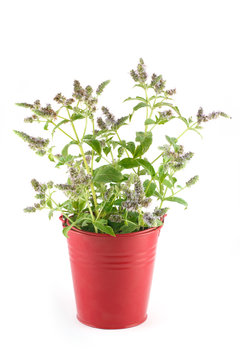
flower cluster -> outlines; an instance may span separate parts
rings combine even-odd
[[[170,208],[164,207],[166,208],[155,208],[153,214],[156,218],[162,219],[162,217],[166,214],[169,209]]]
[[[215,119],[221,116],[223,117],[227,117],[229,116],[225,113],[220,111],[215,112],[215,111],[210,113],[207,115],[204,114],[203,109],[204,108],[200,107],[197,113],[197,121],[199,125],[203,122],[206,122],[210,120]]]
[[[72,226],[91,232],[99,232],[111,235],[143,230],[149,227],[161,226],[168,209],[164,204],[172,202],[187,206],[187,202],[179,196],[180,192],[196,183],[199,177],[197,175],[182,184],[178,178],[178,171],[184,168],[193,155],[191,151],[186,152],[178,140],[185,134],[200,134],[201,124],[220,116],[228,117],[225,113],[218,111],[205,115],[202,108],[199,109],[195,120],[191,117],[186,119],[171,97],[176,93],[176,89],[168,89],[162,76],[155,73],[148,79],[145,63],[141,57],[135,71],[131,70],[130,75],[136,83],[135,87],[139,93],[134,97],[129,97],[125,100],[135,102],[128,116],[115,117],[107,107],[102,105],[97,108],[100,97],[110,80],[102,82],[95,90],[89,85],[83,87],[78,80],[74,80],[72,97],[65,97],[60,91],[54,98],[56,109],[49,104],[43,107],[38,99],[32,104],[20,102],[16,105],[29,109],[33,114],[24,119],[25,123],[38,123],[43,126],[44,131],[50,131],[52,141],[56,140],[58,132],[67,142],[59,148],[57,144],[41,137],[33,137],[22,131],[15,131],[37,154],[46,156],[57,169],[65,167],[67,176],[63,183],[40,183],[34,178],[31,183],[36,193],[35,197],[38,201],[32,206],[25,208],[24,212],[34,212],[38,209],[48,209],[50,219],[55,211],[60,211]],[[166,135],[166,144],[158,147],[155,151],[149,151],[154,143],[154,136],[158,137],[158,129],[170,121],[184,124],[182,132],[174,137]],[[129,140],[128,131],[121,131],[124,124],[128,126],[133,123],[136,128],[136,137]],[[62,203],[57,202],[58,189],[67,197]],[[96,116],[96,110],[102,111],[102,115]],[[154,198],[157,204],[150,210]],[[144,117],[141,124],[141,113]]]
[[[161,112],[159,112],[159,117],[162,119],[168,119],[172,116],[173,116],[171,109],[166,110]]]
[[[125,185],[121,186],[126,199],[123,203],[122,201],[122,207],[128,211],[136,211],[140,207],[147,207],[149,206],[151,202],[151,198],[146,197],[145,194],[140,178],[135,174],[131,175]],[[134,189],[134,191],[130,188],[133,183]]]
[[[24,212],[29,213],[36,212],[36,207],[30,206],[25,208],[24,207]]]
[[[37,210],[43,209],[46,205],[46,193],[47,189],[52,189],[54,185],[52,181],[50,181],[46,184],[40,183],[35,179],[31,179],[31,184],[36,193],[35,198],[39,200],[39,202],[34,204],[34,206],[24,208],[24,212],[34,212]]]
[[[172,169],[176,171],[179,170],[183,169],[185,166],[187,161],[188,161],[192,158],[194,154],[192,152],[188,152],[180,156],[177,152],[178,156],[173,156],[171,160],[170,161],[169,165]]]
[[[195,183],[199,180],[199,176],[197,175],[193,177],[186,182],[186,187],[189,187],[195,184],[197,184]]]
[[[154,213],[146,212],[144,213],[143,218],[144,222],[150,227],[157,226],[159,225],[159,221],[163,222],[164,220],[164,215],[167,213],[168,209],[169,208],[154,208],[156,209],[152,212]]]
[[[105,123],[101,117],[98,117],[97,120],[98,127],[102,130],[107,130],[108,128],[107,124]]]
[[[36,100],[33,104],[25,103],[16,103],[16,105],[27,108],[31,109],[34,114],[44,118],[47,119],[56,119],[57,115],[57,114],[52,108],[51,104],[47,104],[45,107],[41,106],[40,100]],[[30,119],[30,117],[25,119],[25,122],[32,122],[39,119],[32,116]],[[32,117],[32,121],[31,119]]]
[[[111,129],[112,130],[116,130],[124,124],[128,118],[128,116],[125,116],[115,120],[115,116],[109,111],[109,109],[104,106],[102,107],[102,111],[105,117],[105,121],[100,117],[97,118],[97,123],[100,129],[103,130],[107,130]]]
[[[77,189],[78,187],[83,185],[86,186],[90,184],[92,177],[91,175],[87,174],[85,174],[85,170],[81,167],[78,171],[76,167],[77,166],[71,166],[69,169],[69,171],[71,183],[74,189]]]
[[[55,184],[55,186],[56,188],[65,192],[71,191],[71,193],[74,189],[72,185],[68,184]]]
[[[26,117],[24,120],[25,123],[28,123],[39,122],[39,117],[38,116],[34,114],[35,115],[33,115],[30,117]]]
[[[115,124],[113,125],[112,125],[111,129],[114,130],[115,130],[119,129],[122,125],[126,123],[126,121],[128,118],[128,116],[123,116],[125,117],[122,117],[116,120]]]
[[[113,187],[112,186],[107,189],[105,189],[104,195],[104,199],[105,201],[109,200],[112,195],[114,191]]]
[[[57,118],[57,114],[52,108],[51,104],[47,104],[44,108],[44,106],[41,106],[41,104],[39,100],[36,100],[33,105],[33,111],[38,115],[44,118],[51,119],[55,119]]]
[[[98,95],[101,95],[106,86],[110,83],[110,80],[109,80],[102,82],[98,87],[96,91],[97,96]]]
[[[67,99],[66,97],[61,94],[63,93],[58,93],[54,98],[55,101],[59,104],[61,104],[65,106],[72,105],[70,104],[74,103],[75,100],[72,98]]]
[[[82,101],[85,96],[86,96],[86,92],[78,80],[74,80],[74,85],[73,83],[74,88],[74,92],[73,92],[72,96],[78,100]]]
[[[164,165],[166,169],[169,168],[175,171],[182,170],[185,166],[187,161],[188,161],[194,156],[194,152],[188,152],[184,153],[184,149],[182,145],[177,145],[174,150],[174,151],[171,150],[171,146],[169,145],[164,145],[163,147],[159,147],[163,150],[163,156],[165,157],[166,161]]]
[[[157,94],[161,93],[164,89],[165,87],[166,81],[163,80],[162,75],[158,75],[158,76],[154,73],[153,72],[151,80],[151,84],[150,84],[153,89],[154,89]]]
[[[55,187],[60,190],[61,190],[68,196],[72,199],[76,199],[77,200],[82,194],[82,193],[86,187],[90,185],[92,178],[91,174],[86,174],[84,168],[80,166],[78,162],[74,162],[76,163],[71,163],[71,164],[68,170],[69,174],[69,182],[65,184],[56,184]]]
[[[114,115],[110,112],[108,108],[104,106],[102,106],[102,108],[101,108],[103,113],[105,117],[105,124],[108,126],[117,124],[116,123],[116,121]]]
[[[14,130],[15,134],[16,134],[26,142],[27,142],[29,146],[32,150],[36,151],[36,155],[37,154],[42,156],[46,154],[46,147],[47,147],[49,143],[49,139],[44,139],[40,137],[36,137],[30,136],[27,134],[21,131]]]
[[[74,83],[74,91],[72,95],[73,97],[74,98],[80,101],[83,101],[92,112],[95,112],[96,110],[97,98],[93,96],[93,90],[91,86],[89,85],[85,87],[87,88],[83,88],[78,80],[75,80]]]
[[[123,220],[122,216],[117,214],[112,214],[109,216],[109,220],[112,222],[117,223],[121,223]]]
[[[170,89],[165,91],[166,95],[171,96],[176,94],[176,89]]]
[[[142,83],[142,84],[146,82],[147,78],[147,74],[145,69],[146,67],[142,58],[140,58],[139,63],[137,66],[137,70],[131,70],[130,73],[131,76],[135,82],[137,82]]]
[[[148,227],[151,227],[155,226],[156,219],[153,215],[153,214],[149,212],[145,212],[143,216],[143,219],[145,223]]]

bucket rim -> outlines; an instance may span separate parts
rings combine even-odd
[[[114,234],[117,236],[108,235],[110,234],[95,233],[82,230],[72,227],[69,231],[69,232],[72,231],[76,233],[83,234],[88,236],[99,237],[105,237],[113,239],[115,238],[122,237],[131,236],[129,235],[139,236],[144,235],[151,232],[154,232],[161,229],[163,226],[165,218],[168,215],[166,214],[164,215],[163,216],[163,223],[161,226],[150,228],[143,230],[129,233],[119,234]],[[63,215],[62,214],[59,218],[62,222],[63,228],[65,224],[63,217]],[[67,224],[68,224],[68,220],[66,219]]]

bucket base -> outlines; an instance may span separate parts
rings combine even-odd
[[[78,317],[78,314],[77,317],[78,321],[87,326],[100,329],[111,330],[124,329],[134,327],[139,325],[146,321],[147,317],[147,314],[143,320],[138,322],[127,325],[122,326],[118,327],[111,326],[109,327],[104,327],[93,324],[86,322]]]

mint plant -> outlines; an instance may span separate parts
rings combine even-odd
[[[44,209],[49,209],[49,220],[55,211],[61,212],[68,225],[64,229],[64,235],[73,227],[90,232],[106,233],[113,236],[119,233],[130,233],[153,227],[161,226],[165,215],[168,210],[169,203],[174,202],[181,204],[186,208],[188,203],[178,194],[198,181],[197,174],[183,184],[179,184],[177,177],[178,172],[183,169],[193,156],[192,151],[185,152],[184,148],[180,141],[185,134],[195,132],[201,136],[200,132],[204,123],[219,116],[228,117],[224,112],[215,112],[205,115],[202,108],[199,109],[195,118],[185,118],[173,101],[172,96],[176,93],[175,89],[166,90],[166,83],[161,75],[154,74],[148,79],[144,62],[141,58],[136,70],[132,70],[130,74],[141,94],[133,98],[129,97],[125,100],[135,102],[131,113],[117,119],[107,107],[98,105],[101,94],[110,81],[105,81],[99,85],[96,91],[89,85],[84,88],[79,81],[75,80],[72,97],[67,98],[60,93],[55,96],[54,100],[58,105],[55,110],[50,103],[43,107],[38,99],[32,104],[20,103],[16,105],[29,109],[33,114],[24,120],[28,124],[37,123],[43,126],[44,131],[50,132],[50,138],[34,137],[20,131],[14,131],[18,136],[22,138],[37,155],[44,156],[58,168],[64,168],[67,174],[65,183],[41,183],[34,178],[31,183],[36,193],[36,201],[33,206],[25,208],[25,212],[33,212]],[[163,125],[176,120],[184,123],[185,128],[183,132],[176,137],[166,135],[166,141],[158,149],[158,153],[151,151],[153,133],[163,132]],[[133,125],[139,127],[134,141],[127,141],[122,135],[126,130],[126,126],[130,126],[137,117],[139,122]],[[59,153],[56,150],[55,138],[61,133],[66,137],[66,143]],[[140,109],[145,109],[145,117],[141,125],[139,120]],[[59,201],[57,195],[58,190],[65,195],[65,201]]]

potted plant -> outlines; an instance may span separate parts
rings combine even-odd
[[[67,174],[65,183],[54,183],[50,181],[42,183],[35,179],[31,181],[37,201],[24,211],[29,213],[48,208],[50,220],[56,211],[60,212],[64,235],[67,237],[77,306],[77,316],[80,321],[88,325],[100,328],[124,328],[140,324],[145,320],[158,236],[171,202],[175,202],[187,207],[187,202],[178,195],[198,181],[197,175],[186,181],[184,185],[178,183],[177,175],[193,157],[193,152],[183,150],[182,137],[189,132],[199,134],[204,123],[219,116],[228,117],[224,112],[215,112],[205,115],[202,108],[198,110],[196,118],[186,118],[174,103],[172,98],[176,91],[175,89],[166,90],[166,84],[161,75],[153,74],[149,81],[144,62],[140,59],[137,69],[129,72],[141,95],[124,100],[135,102],[132,111],[127,115],[117,119],[107,107],[98,105],[102,92],[110,81],[105,81],[98,86],[95,92],[91,86],[84,87],[75,79],[72,98],[67,98],[59,92],[54,99],[58,105],[56,110],[49,104],[43,106],[38,99],[33,104],[21,103],[16,104],[29,109],[33,114],[23,120],[27,123],[40,123],[45,131],[50,132],[50,139],[31,136],[21,131],[15,131],[37,155],[44,156],[57,168],[64,168]],[[183,131],[175,137],[166,135],[165,140],[157,149],[152,150],[153,135],[163,131],[163,125],[178,120],[184,125]],[[131,124],[137,129],[134,141],[123,136]],[[67,141],[61,150],[57,152],[54,141],[58,134]],[[145,117],[144,122],[133,122],[144,113]]]

